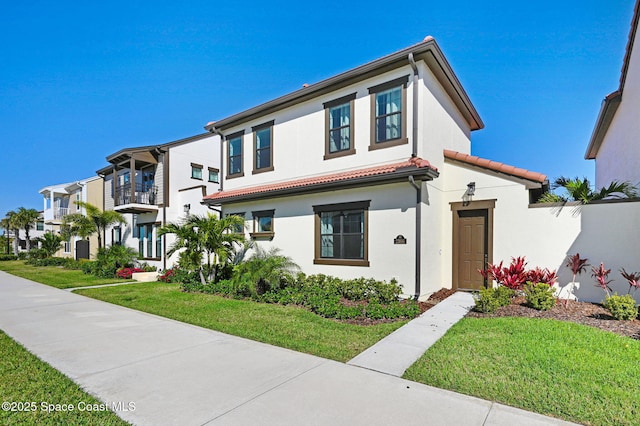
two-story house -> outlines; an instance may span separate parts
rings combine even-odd
[[[640,121],[637,117],[640,106],[640,52],[634,49],[640,17],[640,1],[636,1],[633,16],[621,72],[618,89],[606,96],[602,103],[600,111],[585,154],[585,159],[595,160],[595,179],[596,188],[607,187],[612,181],[627,182],[636,185],[640,184],[640,145],[637,140],[640,133]]]
[[[220,192],[209,192],[203,203],[222,209],[222,214],[244,216],[249,236],[265,247],[278,247],[307,273],[322,273],[346,278],[363,276],[381,279],[395,278],[403,285],[405,295],[422,296],[444,287],[475,289],[485,284],[477,270],[490,261],[515,255],[507,234],[520,224],[529,203],[546,185],[546,176],[469,155],[471,132],[483,128],[483,122],[435,40],[428,36],[424,41],[381,58],[224,119],[209,123],[205,128],[223,139]]]
[[[101,208],[103,204],[103,183],[101,178],[96,176],[72,182],[48,186],[39,191],[43,198],[44,231],[60,233],[64,215],[79,213],[84,214],[84,208],[78,206],[75,202],[85,202]],[[87,240],[83,240],[79,237],[71,237],[63,243],[62,249],[55,255],[60,257],[85,258],[94,258],[97,250],[97,238],[94,234]]]
[[[124,225],[112,227],[104,239],[106,245],[123,244],[133,248],[138,252],[140,260],[158,268],[165,269],[172,266],[177,257],[168,258],[167,253],[175,239],[173,235],[159,236],[158,229],[167,223],[178,223],[190,214],[206,215],[208,212],[218,214],[201,204],[203,196],[218,190],[220,156],[219,137],[210,133],[205,133],[163,144],[126,148],[113,153],[106,158],[110,164],[96,172],[104,179],[104,209],[117,211],[123,214],[128,222]]]

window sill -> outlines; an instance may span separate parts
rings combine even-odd
[[[274,232],[253,232],[249,234],[252,239],[257,240],[271,240],[274,238],[275,234]]]
[[[349,149],[349,150],[338,151],[333,153],[326,153],[323,158],[323,160],[325,160],[342,157],[355,154],[357,150],[353,149]]]
[[[401,145],[408,144],[408,138],[400,138],[382,142],[372,142],[369,147],[369,151],[380,149],[383,149],[388,147],[397,146]]]
[[[242,177],[244,176],[244,173],[242,172],[240,173],[238,173],[225,176],[227,177],[225,178],[230,179]]]
[[[265,172],[273,171],[274,169],[274,167],[272,165],[271,167],[267,167],[259,169],[254,169],[252,173],[253,174],[257,174]]]
[[[194,177],[192,175],[191,179],[202,181],[204,179],[200,178]]]
[[[369,267],[370,265],[369,260],[349,259],[335,259],[322,258],[318,259],[314,259],[313,263],[323,265],[330,265],[351,266],[358,266]]]
[[[159,257],[154,258],[152,257],[145,257],[138,260],[143,260],[148,261],[146,260],[155,261],[159,261],[162,259]]]

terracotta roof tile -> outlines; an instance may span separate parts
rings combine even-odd
[[[445,158],[451,159],[484,168],[494,171],[529,180],[542,183],[546,181],[547,179],[546,175],[498,162],[450,150],[444,150],[444,154]]]
[[[391,174],[412,168],[419,169],[424,169],[428,168],[437,172],[437,169],[426,160],[416,157],[405,161],[361,169],[352,170],[336,173],[293,180],[275,183],[242,188],[214,193],[206,196],[203,200],[218,201],[245,196],[252,194],[258,194],[290,189],[297,188],[302,188],[336,182],[347,182],[354,179]]]

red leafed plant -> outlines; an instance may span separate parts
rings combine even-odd
[[[537,284],[538,283],[544,283],[550,286],[554,285],[558,278],[556,271],[545,268],[536,267],[536,268],[531,270],[527,272],[527,281]]]
[[[604,265],[605,264],[601,263],[599,268],[592,267],[592,276],[596,281],[596,286],[598,286],[604,290],[608,298],[612,290],[608,284],[614,280],[607,280],[608,276],[612,269],[605,269]]]
[[[175,278],[176,272],[176,270],[172,268],[173,269],[168,269],[158,277],[158,280],[162,282],[169,283],[173,282]]]
[[[572,270],[573,276],[573,282],[575,282],[577,275],[586,270],[586,268],[589,264],[587,263],[588,259],[581,259],[579,253],[575,253],[577,254],[568,256],[566,266]]]
[[[640,272],[627,273],[624,269],[623,267],[620,271],[621,275],[627,280],[629,285],[629,289],[627,294],[630,294],[632,289],[636,292],[640,287]]]
[[[117,271],[116,275],[118,278],[125,279],[131,279],[133,273],[142,272],[144,272],[144,270],[140,268],[134,268],[136,267],[132,268],[123,268]]]
[[[488,264],[486,270],[479,270],[479,273],[485,278],[489,278],[494,280],[499,284],[514,290],[521,290],[528,279],[527,273],[525,269],[526,264],[525,257],[519,257],[515,258],[512,258],[511,265],[504,267],[502,261],[499,265]]]

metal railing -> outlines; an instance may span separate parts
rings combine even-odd
[[[60,220],[65,216],[69,214],[69,208],[54,208],[53,214],[54,218],[54,220]]]
[[[158,190],[157,186],[141,183],[137,183],[134,191],[131,184],[126,184],[122,186],[115,188],[114,195],[114,202],[116,206],[128,204],[138,204],[155,205],[157,202],[157,194]]]

